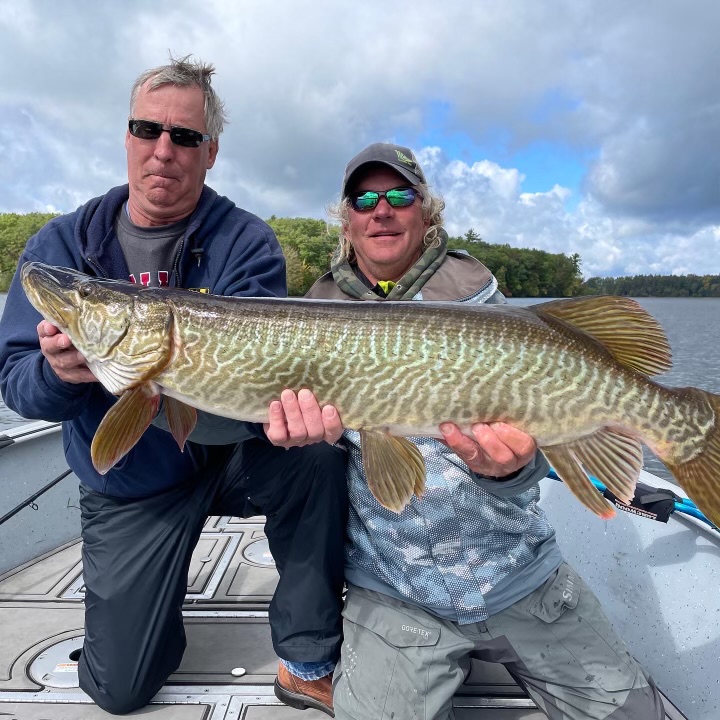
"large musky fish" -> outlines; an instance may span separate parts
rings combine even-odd
[[[527,308],[449,303],[321,301],[208,296],[183,290],[142,288],[127,283],[93,278],[73,270],[28,263],[22,269],[22,283],[29,300],[43,316],[67,334],[105,388],[120,397],[98,427],[91,450],[97,471],[105,473],[135,444],[156,414],[162,394],[170,428],[182,448],[196,421],[195,408],[242,420],[266,422],[268,405],[284,388],[313,390],[320,404],[335,404],[346,427],[359,430],[368,483],[379,503],[399,513],[413,494],[422,495],[426,472],[421,454],[407,436],[440,436],[438,424],[451,420],[468,432],[474,422],[503,421],[532,434],[556,471],[582,503],[603,518],[614,515],[613,507],[598,493],[585,472],[597,476],[621,501],[630,502],[642,463],[641,440],[666,464],[678,482],[716,525],[720,525],[720,396],[694,388],[670,389],[648,378],[671,368],[670,349],[660,325],[633,300],[613,296],[552,301]]]

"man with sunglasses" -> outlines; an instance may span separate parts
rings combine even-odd
[[[67,461],[80,480],[85,598],[85,638],[78,669],[81,688],[104,710],[122,715],[146,704],[179,666],[186,646],[182,612],[191,555],[208,515],[269,516],[265,528],[280,578],[269,612],[273,645],[295,690],[308,704],[330,713],[330,676],[340,647],[343,576],[343,547],[347,508],[345,452],[324,442],[311,448],[279,449],[266,440],[262,426],[243,424],[232,445],[214,445],[213,431],[194,436],[182,453],[159,417],[124,460],[102,477],[93,469],[89,447],[100,421],[115,400],[100,385],[66,335],[41,318],[29,304],[15,275],[0,326],[0,386],[6,404],[22,416],[62,422]],[[31,260],[78,269],[89,274],[151,285],[184,287],[220,295],[286,296],[285,261],[272,229],[205,185],[206,172],[215,164],[225,117],[222,104],[211,85],[213,66],[183,58],[142,73],[133,85],[125,140],[129,183],[87,203],[75,212],[53,220],[28,242],[19,265]],[[212,428],[213,417],[201,412],[203,426]]]
[[[426,493],[397,514],[382,507],[371,494],[364,475],[358,432],[346,430],[350,508],[346,554],[347,591],[342,657],[333,679],[335,718],[359,720],[424,718],[438,720],[454,717],[451,698],[465,680],[471,657],[504,664],[550,719],[557,720],[659,720],[665,717],[659,692],[612,629],[594,595],[562,557],[553,529],[539,506],[539,482],[550,468],[531,437],[504,423],[474,424],[471,439],[450,422],[440,426],[445,442],[430,438],[412,438],[423,454],[427,470]],[[308,297],[353,300],[412,300],[488,303],[505,302],[490,271],[472,257],[449,250],[442,224],[443,202],[429,191],[423,172],[409,148],[378,142],[361,151],[345,168],[341,202],[330,212],[342,225],[339,248],[330,271],[312,286]],[[337,431],[337,422],[328,423],[308,390],[297,396],[285,390],[270,423],[268,437],[279,444],[313,442]]]

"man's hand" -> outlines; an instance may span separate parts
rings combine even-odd
[[[89,369],[83,356],[72,344],[70,338],[49,322],[44,320],[39,323],[37,328],[41,351],[52,369],[59,378],[66,382],[75,384],[91,382],[97,382],[97,379]]]
[[[479,423],[472,426],[474,440],[461,433],[457,425],[450,423],[443,423],[440,427],[446,445],[458,455],[474,473],[484,476],[502,478],[519,470],[529,463],[535,455],[537,447],[533,438],[525,433],[507,424],[498,422],[489,424]]]
[[[264,425],[266,436],[272,444],[286,448],[303,446],[323,441],[333,444],[342,436],[343,426],[337,410],[333,406],[327,405],[321,409],[313,393],[307,389],[302,389],[296,394],[291,390],[287,389],[282,392],[280,401],[273,401],[269,407],[269,422]]]

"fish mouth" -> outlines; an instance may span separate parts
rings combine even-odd
[[[37,283],[47,287],[52,287],[57,286],[66,288],[87,278],[88,276],[74,269],[70,268],[51,266],[44,263],[36,262],[25,262],[21,270],[21,280],[25,286],[26,282]]]
[[[58,267],[38,262],[25,262],[20,271],[20,281],[30,303],[46,320],[64,331],[71,327],[81,310],[84,300],[93,293],[93,284],[112,285],[114,289],[120,289],[130,284],[119,281],[100,278],[93,278],[72,268]]]
[[[63,329],[67,329],[70,325],[71,319],[77,314],[82,296],[82,285],[87,276],[70,268],[56,267],[36,262],[27,262],[22,266],[20,278],[23,288],[30,302],[45,319]]]
[[[109,291],[126,296],[133,297],[143,289],[127,281],[110,278],[90,276],[76,269],[49,265],[39,262],[25,262],[20,271],[20,278],[22,286],[32,303],[48,298],[48,303],[52,299],[53,303],[70,304],[77,309],[83,300],[97,294]]]

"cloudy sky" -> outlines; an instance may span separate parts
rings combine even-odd
[[[365,145],[382,139],[408,145],[416,151],[435,190],[445,198],[448,232],[460,235],[472,228],[487,241],[581,255],[584,275],[720,273],[720,4],[715,0],[604,0],[415,0],[411,3],[310,0],[153,0],[0,0],[0,212],[68,211],[126,179],[124,141],[129,87],[140,71],[166,62],[169,55],[193,54],[217,66],[214,85],[225,101],[231,121],[222,137],[218,162],[208,176],[209,185],[258,215],[325,217],[325,206],[336,197],[344,163]]]

